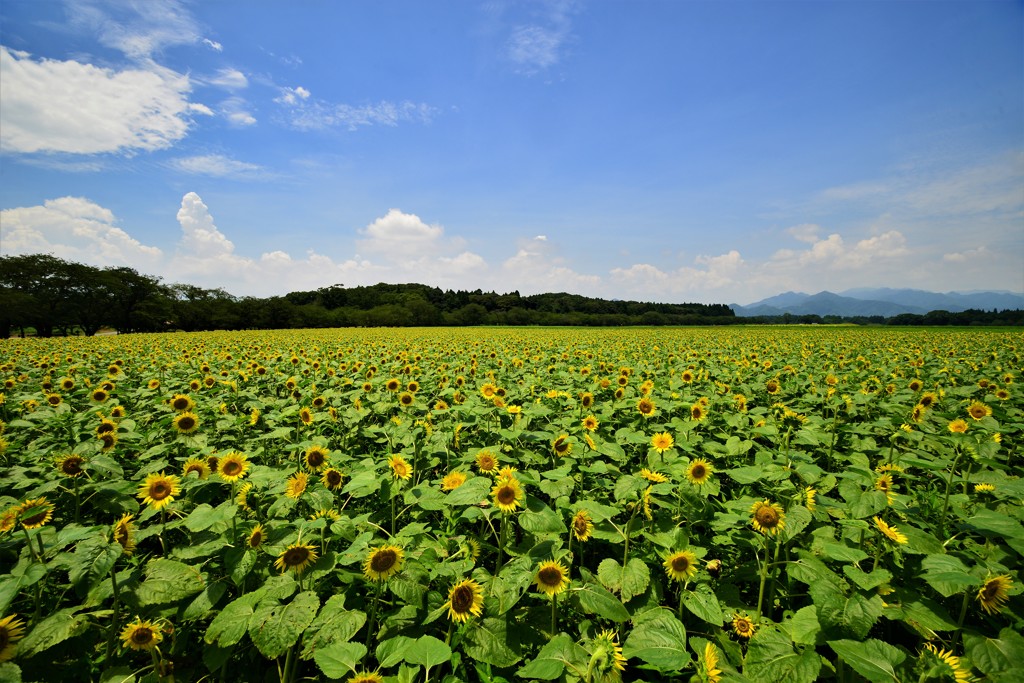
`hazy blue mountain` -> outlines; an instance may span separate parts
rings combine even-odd
[[[731,305],[737,316],[744,317],[757,316],[775,316],[787,313],[794,315],[881,316],[889,317],[904,313],[923,314],[933,310],[956,312],[972,309],[991,310],[1024,309],[1024,295],[1010,292],[937,293],[912,289],[870,288],[858,288],[845,291],[839,294],[823,291],[813,295],[795,292],[787,292],[743,306],[735,304]]]

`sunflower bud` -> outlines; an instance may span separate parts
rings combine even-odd
[[[706,564],[706,569],[711,577],[716,579],[720,576],[721,572],[722,564],[721,560],[717,559],[712,559],[714,560],[709,560]]]

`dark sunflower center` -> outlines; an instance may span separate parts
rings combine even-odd
[[[185,473],[186,475],[192,472],[195,472],[202,475],[203,469],[199,464],[192,464],[185,468]]]
[[[71,476],[76,476],[82,473],[82,458],[70,457],[62,462],[61,469],[64,474]]]
[[[592,405],[592,401],[593,399],[589,397],[584,397],[582,401],[582,404],[584,408],[588,408]]]
[[[307,461],[309,465],[313,467],[317,467],[323,464],[325,460],[323,453],[318,451],[311,451],[307,457]]]
[[[180,411],[187,409],[188,405],[188,401],[185,399],[179,399],[173,402],[173,409]]]
[[[22,523],[27,526],[38,525],[43,523],[46,517],[47,511],[43,510],[42,512],[39,512],[30,516],[23,518]]]
[[[329,486],[334,487],[338,486],[341,482],[341,477],[340,473],[335,471],[327,472],[327,481]]]
[[[381,573],[387,572],[394,567],[397,562],[397,555],[393,549],[384,549],[376,551],[371,558],[371,568],[374,572]]]
[[[559,440],[554,443],[554,450],[559,453],[563,453],[568,449],[569,445],[567,441]]]
[[[772,506],[766,506],[758,509],[758,510],[755,514],[755,518],[762,527],[769,528],[774,528],[779,523],[779,514]]]
[[[126,524],[119,524],[116,529],[115,534],[115,540],[124,547],[129,543],[129,530]]]
[[[284,556],[284,564],[291,567],[300,565],[306,562],[309,558],[309,551],[304,547],[296,547],[287,550]]]
[[[213,470],[217,470],[219,463],[219,459],[215,456],[210,456],[207,461],[208,466]]]
[[[465,613],[469,612],[473,604],[474,594],[472,589],[468,586],[459,586],[453,592],[451,598],[451,603],[453,611],[457,613]]]
[[[188,430],[192,429],[195,425],[195,420],[190,417],[182,417],[179,421],[178,425],[180,429],[184,430]]]
[[[262,540],[262,533],[259,531],[254,531],[250,537],[249,542],[250,547],[255,548],[261,544]],[[287,563],[287,557],[286,560]]]
[[[143,646],[149,644],[154,638],[153,632],[150,628],[141,626],[134,629],[131,635],[132,642],[138,645]]]
[[[640,403],[639,408],[640,412],[645,414],[649,413],[653,410],[653,406],[650,402],[644,401]]]
[[[233,461],[228,461],[223,464],[223,473],[228,476],[233,476],[237,475],[241,471],[241,466],[239,462]]]
[[[577,535],[584,535],[587,531],[587,520],[582,517],[577,517],[574,521],[574,529]]]
[[[686,573],[690,568],[691,564],[689,560],[686,556],[680,556],[673,559],[671,563],[673,570],[678,573]]]
[[[113,445],[115,441],[113,433],[105,433],[100,435],[100,440],[103,442],[104,446],[109,447]]]
[[[560,569],[556,567],[546,567],[541,569],[538,575],[539,581],[546,586],[554,587],[560,585],[563,577]]]
[[[930,406],[933,402],[931,397],[927,396],[923,396],[920,401],[920,405],[921,405],[926,408]]]
[[[706,476],[707,472],[705,467],[701,464],[694,464],[691,469],[691,476],[695,479],[702,479]]]
[[[996,597],[999,591],[999,584],[995,582],[990,582],[984,586],[981,592],[982,594],[982,599],[986,601],[991,601]]]
[[[8,631],[6,627],[2,627],[0,630],[0,651],[3,651],[9,643],[10,637]]]
[[[973,418],[980,418],[984,416],[985,412],[983,409],[976,407],[970,409],[970,412]]]
[[[499,503],[503,505],[508,505],[514,502],[516,498],[516,491],[510,484],[500,487],[496,495],[496,498]]]
[[[55,395],[52,395],[47,398],[49,404],[56,406],[61,402],[61,398],[60,397]]]
[[[164,481],[157,481],[151,485],[149,493],[150,497],[154,500],[161,500],[167,497],[170,493],[170,488]]]

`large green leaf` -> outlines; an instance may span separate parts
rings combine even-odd
[[[47,617],[34,626],[18,644],[17,652],[19,657],[27,658],[40,653],[68,639],[84,633],[88,627],[89,621],[87,616],[73,614],[79,607],[73,607],[60,610]]]
[[[184,521],[184,525],[191,531],[196,532],[208,529],[219,523],[225,523],[236,515],[238,508],[233,501],[226,501],[216,508],[204,503],[197,506]]]
[[[931,554],[922,559],[923,577],[927,583],[944,597],[949,597],[981,584],[982,580],[970,574],[968,568],[956,557],[944,554]]]
[[[972,662],[980,671],[989,676],[1010,672],[1019,672],[1024,660],[1024,637],[1008,626],[1000,632],[998,639],[990,638],[975,634],[965,634],[965,641],[966,650]]]
[[[821,660],[812,646],[802,650],[795,650],[789,638],[774,627],[763,627],[756,632],[750,641],[743,671],[744,675],[751,680],[767,683],[812,683],[816,681],[821,668]]]
[[[859,674],[873,683],[898,683],[902,680],[895,669],[906,659],[906,654],[899,649],[889,644],[876,639],[869,639],[865,641],[843,640],[828,641],[828,645],[847,663]]]
[[[334,595],[329,598],[313,621],[305,631],[303,639],[305,646],[302,656],[307,659],[319,649],[335,643],[348,641],[360,630],[366,621],[366,614],[358,610],[348,610],[344,608],[345,595]]]
[[[592,582],[586,582],[581,588],[572,590],[572,598],[583,612],[589,614],[594,614],[618,623],[627,621],[630,617],[629,613],[617,597],[602,586]]]
[[[636,619],[632,630],[623,645],[623,655],[628,659],[636,658],[649,665],[663,672],[676,672],[685,667],[690,660],[690,656],[686,649],[686,633],[683,625],[668,609],[660,608],[645,613]]]
[[[450,660],[452,655],[452,649],[445,643],[434,636],[424,635],[416,639],[410,651],[406,654],[405,659],[408,663],[420,665],[428,668],[439,665]]]
[[[511,637],[508,631],[508,625],[505,619],[491,618],[485,618],[474,623],[468,631],[463,646],[463,651],[466,657],[498,667],[510,667],[521,660],[520,648],[518,639]]]
[[[148,563],[145,570],[146,577],[135,593],[140,605],[145,606],[175,602],[200,592],[206,585],[198,569],[177,561],[157,557]]]
[[[447,503],[450,505],[475,505],[488,498],[492,483],[490,479],[485,477],[473,477],[454,490],[447,494]]]
[[[631,558],[624,569],[615,559],[607,558],[600,563],[598,570],[598,577],[602,584],[612,591],[621,592],[622,602],[627,602],[634,597],[644,592],[649,584],[650,576],[647,564],[638,558]]]
[[[529,679],[550,680],[558,679],[567,668],[578,675],[585,670],[589,654],[568,635],[564,633],[559,633],[544,646],[535,658],[517,671],[517,677]]]
[[[708,584],[698,584],[691,590],[684,591],[683,603],[688,611],[711,625],[718,626],[722,625],[722,609],[716,596]]]
[[[206,644],[216,645],[223,648],[227,648],[237,643],[246,634],[249,618],[254,614],[254,608],[262,596],[259,591],[242,596],[227,604],[213,619],[204,636]]]
[[[795,644],[813,645],[817,642],[817,638],[821,631],[821,627],[817,617],[817,611],[814,605],[808,605],[799,610],[789,619],[780,624],[781,628],[789,632],[790,638]]]
[[[274,659],[284,654],[298,639],[314,618],[320,606],[319,599],[315,592],[307,591],[298,594],[288,603],[265,609],[261,606],[249,620],[249,633],[254,643],[262,654],[269,659]]]
[[[123,552],[122,546],[116,542],[107,542],[103,537],[97,537],[82,542],[77,545],[69,569],[69,578],[71,582],[82,595],[97,583],[108,578],[110,571]]]
[[[361,643],[340,642],[329,644],[315,651],[313,658],[317,665],[326,677],[333,679],[340,679],[361,669],[360,664],[367,652],[366,647]]]

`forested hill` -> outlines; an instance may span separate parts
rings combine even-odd
[[[599,299],[564,293],[522,296],[517,292],[505,293],[443,290],[419,284],[382,284],[355,287],[333,286],[267,298],[237,297],[221,289],[207,289],[187,284],[163,284],[158,277],[141,274],[130,268],[98,268],[45,255],[0,256],[0,339],[30,327],[41,337],[78,330],[90,335],[106,326],[125,333],[186,330],[367,326],[568,325],[609,326],[634,325],[691,325],[730,324],[737,321],[732,310],[725,304],[663,304]]]

